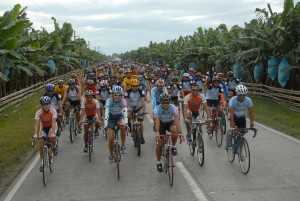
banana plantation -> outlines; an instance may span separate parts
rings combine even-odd
[[[197,28],[193,35],[185,36],[181,36],[177,39],[173,40],[169,40],[164,43],[156,43],[151,41],[148,47],[142,47],[121,55],[122,59],[130,59],[145,63],[160,64],[170,64],[177,68],[192,67],[204,73],[210,68],[215,67],[216,71],[225,73],[232,69],[236,77],[246,82],[253,82],[282,88],[300,90],[300,1],[296,4],[291,0],[285,0],[283,7],[283,11],[278,13],[273,12],[270,4],[264,9],[257,8],[255,12],[257,18],[244,23],[244,27],[234,26],[230,29],[224,24],[220,24],[218,27],[205,29],[201,27]]]
[[[106,56],[88,48],[87,43],[83,38],[72,39],[74,31],[71,24],[66,22],[60,27],[55,18],[52,17],[54,25],[54,31],[50,33],[42,27],[41,30],[34,29],[31,22],[26,16],[26,7],[21,10],[21,5],[17,4],[12,10],[4,13],[0,20],[0,97],[2,97],[41,81],[44,81],[55,76],[64,74],[75,69],[88,67],[88,66],[106,59]]]

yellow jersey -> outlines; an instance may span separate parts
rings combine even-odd
[[[123,84],[125,88],[125,90],[127,90],[131,88],[131,82],[132,78],[133,77],[129,78],[126,77],[123,82]]]
[[[66,85],[63,85],[63,87],[59,87],[59,86],[58,84],[55,88],[55,92],[58,92],[61,96],[63,99],[65,88],[66,90]]]

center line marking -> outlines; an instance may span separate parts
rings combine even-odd
[[[198,201],[208,201],[204,194],[200,189],[194,180],[190,175],[182,163],[183,162],[176,162],[176,165],[181,173],[184,177],[191,188],[194,194]]]

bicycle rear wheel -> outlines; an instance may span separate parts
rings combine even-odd
[[[75,118],[71,116],[70,119],[69,123],[70,122],[69,128],[70,136],[70,140],[72,144],[74,140],[74,127],[75,127],[73,118]]]
[[[221,123],[221,119],[218,119],[216,125],[215,131],[216,141],[219,148],[222,144],[223,136],[223,134],[221,130],[221,126],[222,128]]]
[[[141,152],[141,129],[140,125],[136,125],[136,128],[135,133],[136,137],[135,141],[137,150],[137,155],[140,156]]]
[[[168,151],[169,152],[168,157],[169,158],[168,161],[169,165],[168,163],[168,170],[169,182],[171,187],[173,186],[174,176],[174,164],[172,151],[170,146],[169,148]]]
[[[238,154],[238,158],[242,172],[245,174],[247,174],[249,172],[250,168],[250,150],[247,142],[245,138],[241,138],[241,141],[239,147]]]
[[[43,165],[42,163],[43,167],[43,173],[42,171],[43,175],[43,182],[44,186],[46,185],[47,181],[47,174],[48,158],[48,150],[47,146],[44,146],[43,149]]]
[[[231,136],[232,134],[230,130],[229,129],[226,135],[226,144],[227,156],[229,160],[231,163],[234,162],[235,158],[234,147],[234,140],[232,136]],[[229,143],[231,144],[228,144]]]
[[[204,148],[204,143],[202,135],[199,131],[197,134],[197,155],[198,161],[200,166],[203,166],[204,162],[204,158],[206,157],[204,157],[205,153]]]
[[[189,143],[189,146],[190,154],[193,156],[195,152],[196,142],[196,131],[194,128],[192,131],[192,142]]]
[[[120,180],[120,165],[119,167],[120,157],[119,159],[120,155],[119,144],[115,143],[115,158],[117,165],[117,170],[118,180]]]
[[[210,133],[208,132],[209,139],[212,139],[215,125],[215,120],[213,120],[211,125],[210,128],[211,129]]]

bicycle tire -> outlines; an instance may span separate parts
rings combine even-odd
[[[136,127],[134,124],[132,127],[131,133],[132,131],[132,137],[134,145],[135,148],[137,146],[136,141]]]
[[[43,149],[43,165],[42,163],[43,167],[43,173],[42,171],[43,175],[43,183],[45,187],[47,183],[47,174],[48,158],[48,150],[47,146],[44,146]]]
[[[235,159],[234,146],[234,139],[230,136],[229,135],[231,131],[229,129],[226,135],[226,144],[227,156],[230,162],[233,163]],[[231,141],[231,146],[228,146],[228,142]]]
[[[221,133],[225,135],[226,133],[226,128],[227,130],[226,125],[226,118],[224,113],[220,119],[221,121]]]
[[[50,172],[52,173],[54,170],[54,165],[53,161],[54,163],[54,158],[53,149],[51,149],[52,155],[48,154],[49,168]],[[52,156],[52,164],[51,162],[50,158],[51,159]]]
[[[205,114],[203,106],[200,111],[200,116],[203,120],[204,117],[204,112]]]
[[[221,119],[218,119],[216,124],[215,131],[216,140],[218,147],[221,147],[223,139],[223,134],[221,130]]]
[[[201,132],[198,132],[197,139],[197,155],[198,161],[200,166],[203,166],[205,157],[205,153],[204,144],[203,138]]]
[[[189,143],[189,147],[190,153],[193,157],[195,153],[195,149],[196,145],[195,147],[196,143],[196,131],[194,128],[192,131],[192,142]]]
[[[168,173],[170,186],[172,187],[174,182],[174,164],[172,151],[170,146],[168,149],[169,154],[168,155],[169,160],[168,158],[169,163],[168,168]]]
[[[73,130],[74,125],[72,124],[74,124],[73,117],[70,117],[69,125],[70,124],[69,126],[70,138],[71,143],[73,143],[74,139]]]
[[[92,139],[91,135],[92,135],[91,131],[88,131],[88,146],[89,160],[91,162],[92,146],[92,142],[90,141],[92,140],[91,137]]]
[[[240,142],[238,154],[238,158],[242,172],[245,174],[247,174],[249,172],[250,168],[250,151],[248,143],[246,139],[244,138],[242,138]],[[245,151],[245,153],[242,152]],[[243,163],[244,162],[246,163]]]
[[[140,156],[141,152],[141,129],[140,125],[136,125],[135,130],[136,128],[135,133],[136,137],[135,141],[137,150],[137,155]]]
[[[117,143],[115,143],[115,156],[117,167],[117,172],[118,180],[120,180],[120,168],[119,161],[120,163],[119,155],[120,157],[119,152],[120,152],[119,148],[119,144]]]
[[[74,117],[74,134],[73,138],[75,138],[76,135],[77,137],[77,127],[78,129],[77,124],[77,117]]]
[[[165,149],[163,150],[165,153],[165,157],[164,155],[165,163],[165,172],[167,175],[169,163],[169,154],[166,148],[164,147],[163,148]],[[165,145],[163,146],[167,146],[168,145]]]

